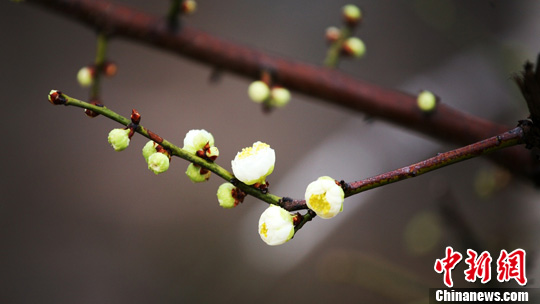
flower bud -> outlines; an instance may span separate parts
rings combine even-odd
[[[237,205],[236,201],[237,201],[235,197],[233,195],[233,189],[237,188],[232,184],[230,183],[224,183],[218,187],[217,196],[220,206],[224,208],[229,209],[234,207]]]
[[[324,219],[332,218],[333,217],[343,210],[344,192],[341,186],[337,185],[335,180],[332,178],[324,175],[308,185],[305,194],[306,205],[319,216]]]
[[[182,12],[187,15],[193,14],[196,10],[197,6],[197,4],[195,1],[191,0],[184,0],[182,4]]]
[[[250,84],[250,85],[248,89],[248,94],[251,100],[255,102],[260,103],[267,99],[268,98],[270,94],[270,90],[268,86],[265,82],[261,81],[255,81]]]
[[[420,109],[424,112],[430,112],[434,110],[437,104],[438,99],[434,94],[429,91],[425,90],[423,90],[418,94],[417,99],[417,104]]]
[[[289,90],[286,89],[282,87],[273,87],[271,91],[271,104],[274,106],[278,107],[282,107],[286,105],[290,100],[291,96]]]
[[[198,183],[207,181],[210,178],[211,172],[199,166],[192,163],[190,163],[185,173],[190,179],[193,183]]]
[[[261,215],[259,222],[258,230],[261,238],[264,242],[271,246],[280,245],[290,240],[294,234],[293,216],[287,210],[275,205],[270,205]]]
[[[348,55],[351,56],[358,58],[362,57],[365,55],[366,49],[365,45],[361,39],[354,37],[350,37],[344,42],[343,47],[344,52]]]
[[[86,66],[80,69],[77,74],[77,79],[79,83],[82,87],[88,87],[93,83],[94,75],[94,69],[90,67]]]
[[[117,128],[110,131],[108,137],[108,142],[111,144],[115,151],[121,151],[127,148],[129,144],[130,140],[129,137],[130,129],[125,129]]]
[[[207,143],[210,147],[214,146],[214,139],[212,134],[203,129],[199,130],[190,130],[186,135],[184,139],[184,145],[183,149],[187,151],[192,154],[196,154],[200,150],[204,148]]]
[[[103,74],[108,77],[111,77],[116,75],[118,69],[117,65],[113,62],[106,62],[103,66]]]
[[[259,141],[254,143],[251,147],[244,148],[241,152],[238,152],[233,161],[231,161],[232,170],[236,178],[246,184],[251,185],[257,183],[264,183],[266,176],[270,175],[273,171],[275,163],[275,151],[267,144],[266,144]]]
[[[350,5],[345,5],[342,9],[343,14],[345,21],[348,25],[353,26],[355,25],[361,20],[362,16],[361,10],[355,5],[349,4]]]
[[[168,170],[170,164],[170,160],[168,155],[167,155],[163,153],[158,152],[151,154],[148,158],[147,163],[148,161],[148,169],[155,173],[156,175],[164,172]]]
[[[149,140],[145,145],[142,150],[143,157],[144,157],[146,162],[148,162],[148,158],[153,154],[157,152],[156,147],[157,147],[157,143],[153,142],[155,141]]]
[[[211,147],[205,151],[205,154],[207,158],[213,161],[219,156],[219,149],[216,147]]]
[[[341,35],[341,30],[338,28],[334,26],[333,26],[326,28],[325,36],[328,42],[334,42],[339,39],[339,38]]]

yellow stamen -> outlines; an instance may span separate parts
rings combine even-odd
[[[267,223],[263,223],[261,227],[261,229],[260,233],[266,238],[268,237],[267,232],[268,234],[268,230],[266,224]]]
[[[309,198],[309,202],[311,207],[316,213],[325,214],[330,211],[330,204],[326,199],[326,193],[322,193],[324,194],[319,194],[313,195]]]
[[[258,142],[251,147],[243,148],[241,152],[238,156],[238,159],[242,159],[246,158],[255,154],[261,150],[271,147],[269,145],[261,142]]]

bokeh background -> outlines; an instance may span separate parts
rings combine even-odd
[[[192,184],[184,174],[188,163],[174,158],[169,171],[157,177],[147,169],[140,150],[147,140],[135,135],[128,149],[118,154],[107,144],[107,133],[119,125],[102,117],[88,119],[79,108],[52,107],[45,98],[52,88],[85,100],[89,91],[79,87],[75,76],[79,68],[94,61],[95,31],[34,5],[4,1],[0,3],[2,43],[0,49],[2,153],[0,220],[0,303],[293,303],[426,303],[429,287],[443,287],[442,276],[433,271],[435,259],[443,257],[446,245],[465,254],[466,249],[487,250],[495,260],[501,250],[526,249],[528,287],[538,286],[539,193],[531,184],[517,179],[485,159],[476,159],[410,180],[347,198],[343,213],[331,220],[317,219],[304,227],[290,243],[271,248],[259,239],[257,222],[266,205],[251,197],[233,211],[219,208],[215,194],[222,181],[214,175],[207,184]],[[275,172],[268,178],[273,194],[301,198],[307,184],[323,174],[350,181],[389,171],[454,147],[373,118],[369,118],[293,92],[291,104],[268,115],[246,97],[250,80],[225,73],[218,84],[209,83],[211,67],[119,38],[109,44],[109,58],[120,66],[117,76],[103,81],[103,102],[126,117],[134,107],[142,114],[142,124],[180,146],[188,130],[203,128],[213,133],[221,153],[217,162],[226,168],[238,150],[259,140],[269,143],[277,153]],[[359,78],[412,93],[428,88],[455,108],[511,126],[527,115],[525,105],[510,77],[527,60],[534,61],[540,49],[539,1],[380,0],[355,2],[364,10],[365,19],[357,34],[367,44],[367,54],[361,61],[343,60],[340,69]],[[314,64],[322,64],[326,50],[324,32],[327,26],[339,25],[342,0],[299,1],[200,0],[197,13],[184,19],[186,24],[218,36],[275,54]],[[118,1],[157,15],[165,15],[169,1]],[[475,287],[463,280],[463,261],[452,273],[457,287]],[[504,287],[518,286],[507,282]]]

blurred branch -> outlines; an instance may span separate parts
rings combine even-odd
[[[262,70],[271,70],[275,76],[276,82],[292,90],[321,99],[329,103],[385,120],[431,136],[441,141],[464,145],[504,132],[509,128],[462,112],[440,103],[436,110],[428,116],[416,107],[416,96],[388,89],[353,78],[340,72],[278,57],[214,37],[206,33],[184,26],[177,32],[169,30],[167,18],[153,16],[125,6],[115,4],[102,0],[26,0],[30,3],[39,5],[113,36],[129,38],[135,41],[178,54],[217,68],[253,79],[258,79]],[[525,149],[506,149],[503,153],[496,155],[495,159],[497,163],[504,166],[514,173],[533,179],[539,179],[540,167]]]

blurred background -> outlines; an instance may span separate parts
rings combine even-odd
[[[272,248],[260,240],[257,230],[258,218],[267,205],[249,196],[239,207],[227,211],[219,207],[215,192],[223,181],[214,174],[206,184],[192,184],[184,173],[188,163],[175,157],[168,172],[157,176],[147,169],[140,150],[147,140],[135,135],[127,151],[115,152],[106,141],[108,132],[119,125],[103,117],[88,119],[79,108],[52,107],[46,100],[49,90],[58,89],[73,97],[87,100],[88,90],[77,85],[76,74],[80,67],[93,62],[95,54],[95,33],[90,29],[28,3],[0,2],[2,42],[0,67],[2,100],[2,165],[0,189],[0,303],[269,303],[282,302],[309,303],[427,303],[428,288],[443,287],[443,276],[432,269],[436,259],[442,258],[447,245],[465,255],[467,249],[490,252],[495,261],[501,250],[526,249],[528,287],[538,287],[539,192],[482,157],[346,199],[343,213],[331,220],[315,219],[286,244]],[[104,104],[127,117],[134,107],[143,115],[141,124],[180,146],[188,130],[204,128],[213,134],[221,154],[217,162],[228,170],[236,152],[260,139],[276,150],[276,168],[268,180],[274,194],[302,199],[306,185],[324,174],[351,182],[407,165],[454,147],[376,119],[372,119],[293,92],[291,104],[268,115],[247,98],[247,86],[252,80],[225,73],[218,84],[209,83],[211,68],[168,53],[117,38],[109,43],[109,58],[119,65],[118,75],[103,82],[102,95]],[[513,126],[527,115],[525,104],[510,77],[528,60],[534,61],[540,49],[539,1],[378,0],[354,2],[363,9],[365,20],[356,33],[367,45],[367,55],[359,61],[343,60],[340,69],[361,79],[415,94],[424,88],[436,92],[444,102],[466,112]],[[200,0],[196,14],[185,18],[185,23],[219,37],[282,56],[318,65],[323,62],[326,51],[324,32],[329,25],[340,25],[343,0],[297,1]],[[120,2],[157,15],[165,15],[169,1],[124,0]],[[464,281],[465,264],[461,262],[452,273],[457,288],[477,286]],[[494,274],[490,286],[516,287],[515,282],[497,285]]]

